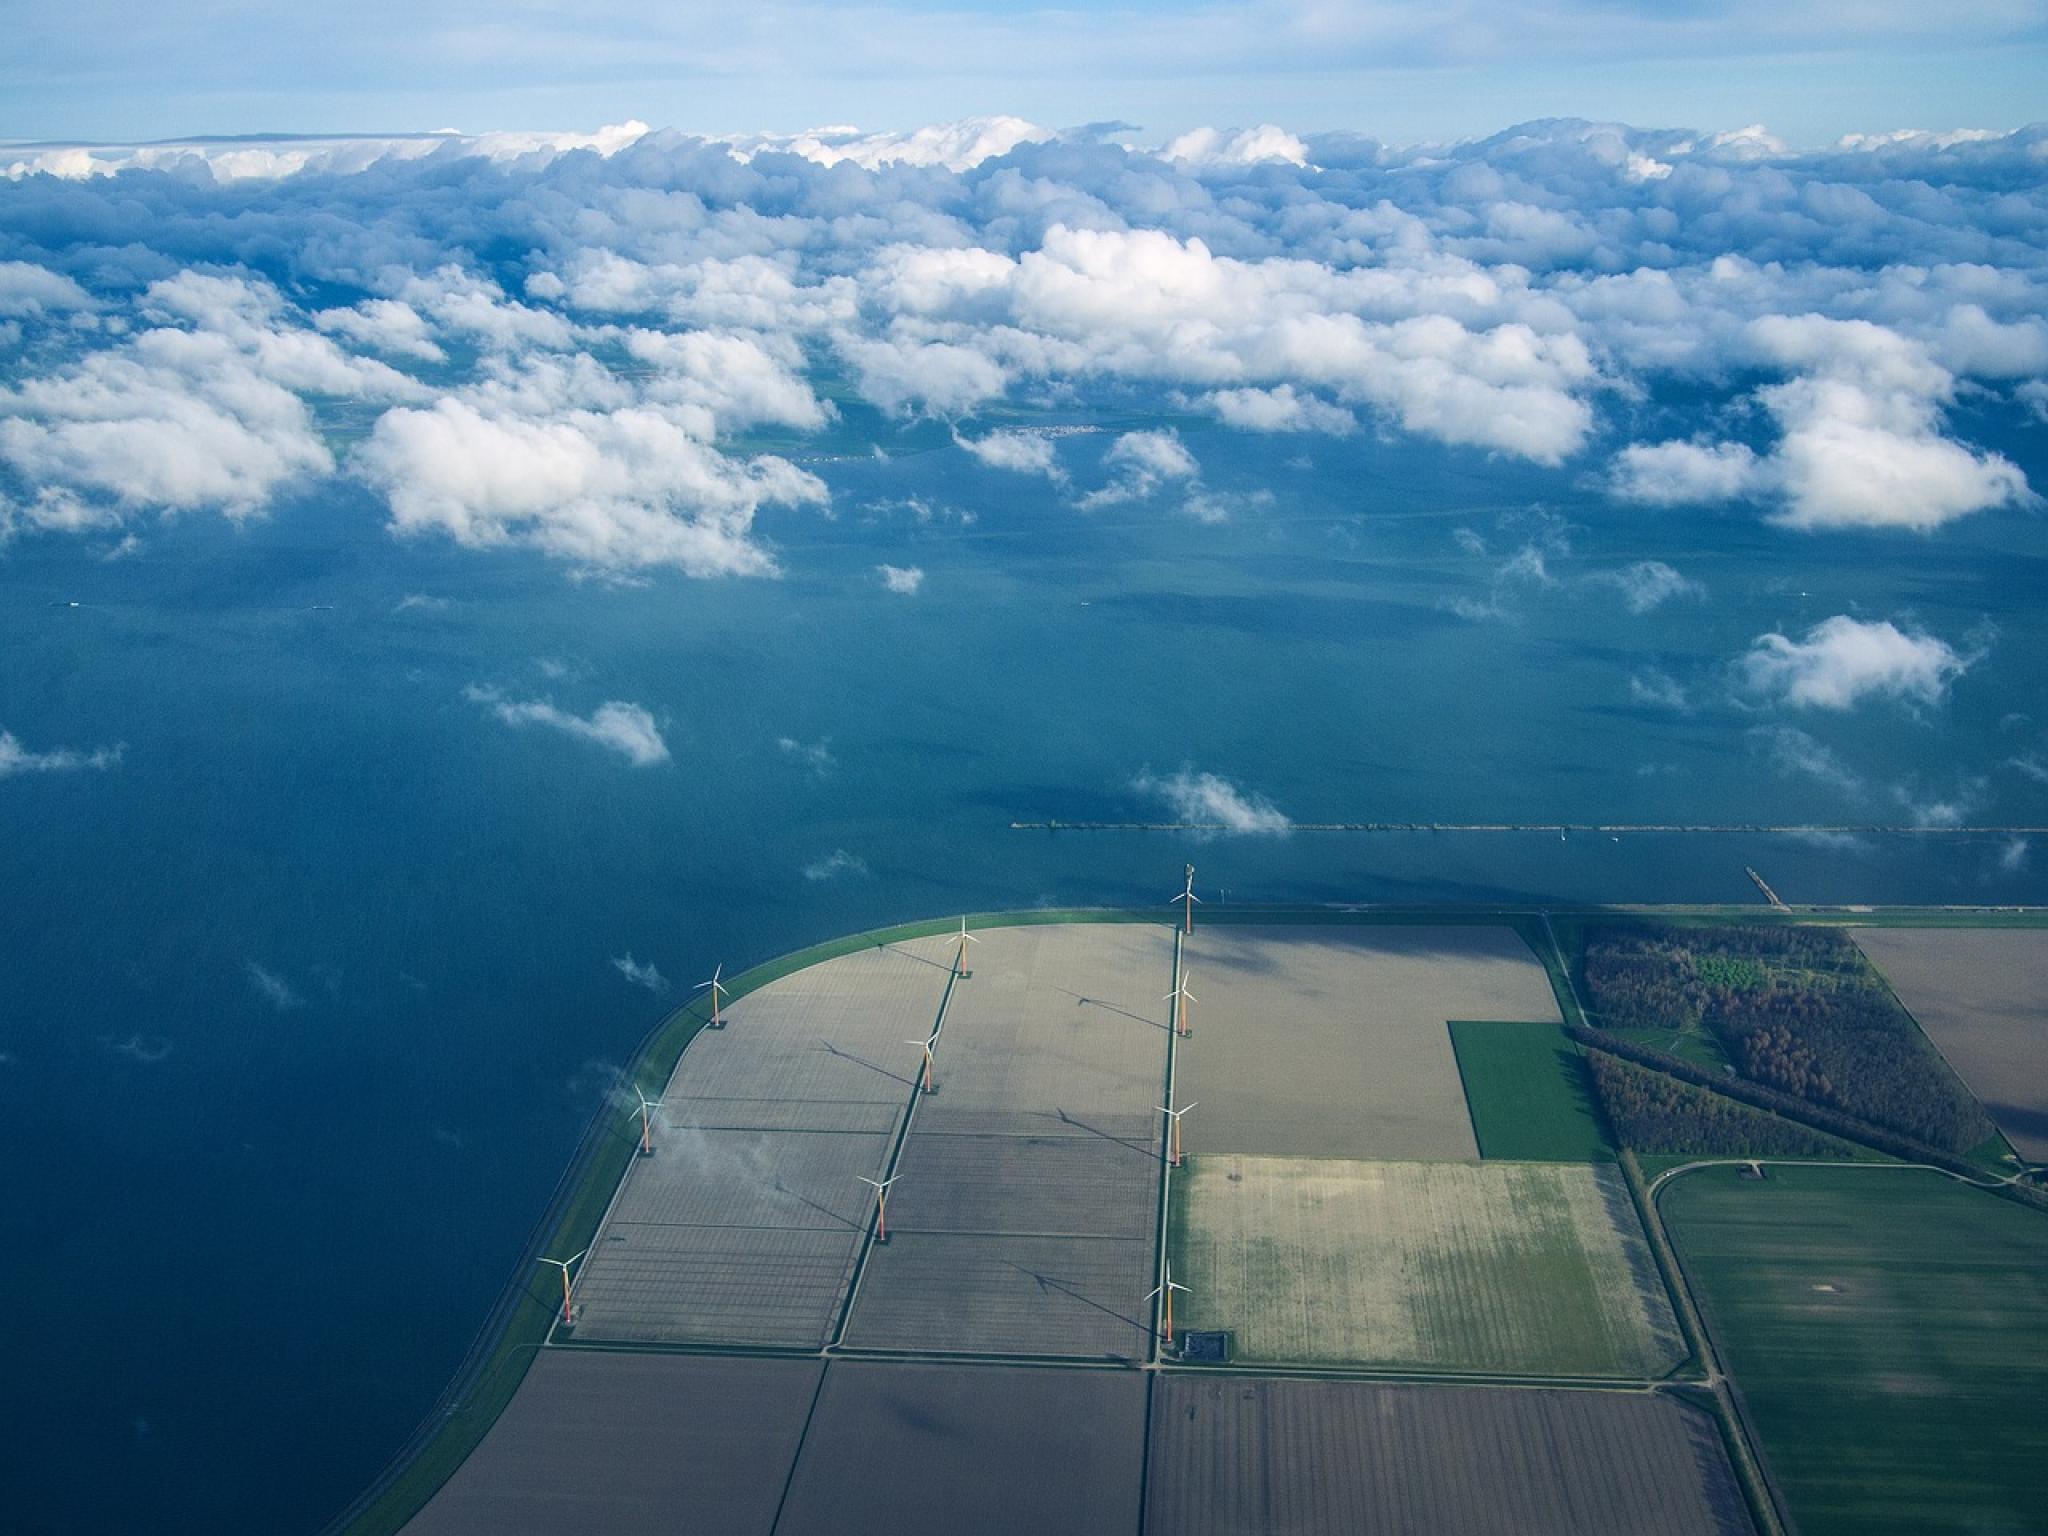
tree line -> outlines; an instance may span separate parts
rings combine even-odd
[[[1706,1026],[1742,1074],[1753,1081],[1952,1153],[1965,1152],[1993,1134],[1989,1120],[1850,938],[1840,930],[1813,926],[1753,925],[1705,928],[1634,925],[1593,930],[1588,936],[1582,968],[1592,1012],[1605,1029],[1688,1029]]]

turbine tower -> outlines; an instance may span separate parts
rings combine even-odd
[[[936,1091],[934,1078],[935,1050],[937,1034],[922,1040],[912,1039],[903,1043],[921,1046],[923,1054],[920,1092],[928,1095]]]
[[[640,1156],[651,1156],[653,1151],[651,1140],[651,1110],[661,1106],[660,1099],[650,1100],[639,1087],[635,1085],[641,1131],[639,1151]]]
[[[1195,896],[1192,890],[1195,868],[1191,863],[1185,866],[1185,886],[1183,892],[1175,896],[1170,903],[1177,902],[1185,904],[1184,932],[1189,934],[1193,933],[1193,906],[1200,903],[1201,898]]]
[[[886,1244],[888,1240],[886,1221],[886,1202],[889,1189],[902,1175],[896,1175],[884,1180],[877,1180],[858,1175],[859,1180],[875,1189],[877,1193],[876,1216],[876,1243]]]
[[[981,942],[967,930],[967,918],[963,914],[960,928],[956,937],[958,941],[958,950],[955,962],[955,977],[965,978],[968,974],[966,962],[968,944]]]
[[[1198,1001],[1188,988],[1188,972],[1182,971],[1176,981],[1175,989],[1162,999],[1176,1003],[1173,1026],[1175,1033],[1183,1037],[1191,1036],[1192,1031],[1187,1018],[1187,1003]]]
[[[1197,1105],[1198,1101],[1192,1101],[1177,1111],[1166,1106],[1159,1106],[1160,1112],[1168,1117],[1170,1124],[1170,1148],[1168,1160],[1168,1167],[1180,1167],[1184,1160],[1182,1145],[1182,1118]]]
[[[722,974],[722,963],[715,969],[713,978],[698,984],[692,991],[702,991],[709,988],[713,999],[713,1014],[709,1025],[714,1029],[723,1029],[721,1009],[722,997],[728,989],[723,988],[721,980]]]
[[[560,1322],[566,1326],[573,1326],[574,1316],[571,1294],[571,1271],[590,1251],[586,1249],[565,1260],[542,1257],[537,1259],[537,1263],[557,1267],[561,1271],[563,1295]]]
[[[1173,1295],[1177,1292],[1189,1295],[1189,1289],[1172,1280],[1170,1259],[1166,1266],[1162,1284],[1148,1293],[1147,1299],[1163,1298],[1163,1342],[1169,1349],[1174,1345]]]

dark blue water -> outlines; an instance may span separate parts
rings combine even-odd
[[[0,779],[0,1154],[8,1175],[0,1249],[14,1319],[0,1372],[0,1481],[15,1530],[309,1531],[368,1480],[432,1401],[481,1320],[616,1062],[667,1005],[613,966],[627,952],[680,984],[839,932],[920,916],[1037,903],[1163,903],[1187,859],[1225,900],[1751,900],[1750,863],[1791,900],[2008,902],[2048,897],[2048,849],[1965,841],[1292,835],[1286,838],[1015,833],[1011,820],[1163,818],[1138,776],[1213,770],[1302,820],[1899,821],[1907,800],[1959,799],[1974,821],[2048,821],[2048,794],[2010,761],[2041,750],[2048,560],[2035,513],[1977,516],[1928,539],[1782,533],[1750,518],[1612,508],[1577,477],[1409,445],[1189,435],[1231,521],[1199,525],[1158,504],[1079,514],[1043,482],[978,469],[931,428],[903,435],[850,412],[846,447],[879,433],[896,456],[822,463],[837,515],[780,514],[762,524],[786,571],[780,581],[580,583],[538,556],[394,542],[367,493],[329,490],[239,530],[209,516],[163,524],[134,557],[109,562],[66,540],[20,540],[0,555],[0,724],[33,750],[125,745],[118,767]],[[1982,654],[1941,706],[1795,715],[1738,696],[1728,667],[1756,635],[1840,614],[1900,618]],[[464,693],[475,685],[585,713],[614,698],[654,712],[674,760],[650,769],[560,732],[506,727]],[[1588,573],[1654,557],[1707,588],[1636,617]],[[1834,752],[1856,786],[1783,771],[1758,730],[1797,727]],[[1967,424],[2048,484],[2038,431],[1995,419]],[[1554,587],[1496,583],[1492,569],[1528,539],[1544,541]],[[1633,703],[1628,678],[1651,666],[1687,691],[1689,713]],[[914,598],[882,590],[881,561],[927,572]],[[1083,473],[1107,436],[1062,446]]]

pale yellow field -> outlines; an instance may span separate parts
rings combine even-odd
[[[1686,1354],[1667,1297],[1620,1174],[1609,1165],[1399,1163],[1223,1155],[1195,1157],[1174,1179],[1172,1240],[1176,1279],[1191,1288],[1178,1309],[1179,1325],[1233,1329],[1239,1358],[1275,1362],[1339,1362],[1543,1375],[1654,1378],[1667,1372]]]

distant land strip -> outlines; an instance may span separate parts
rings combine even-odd
[[[1376,833],[1591,833],[1617,835],[1626,833],[1818,836],[1870,835],[1893,836],[2048,836],[2048,826],[2026,825],[1740,824],[1550,823],[1291,822],[1282,827],[1257,828],[1261,831]],[[1130,822],[1050,820],[1010,822],[1011,831],[1156,832],[1173,833],[1246,831],[1225,822]]]

